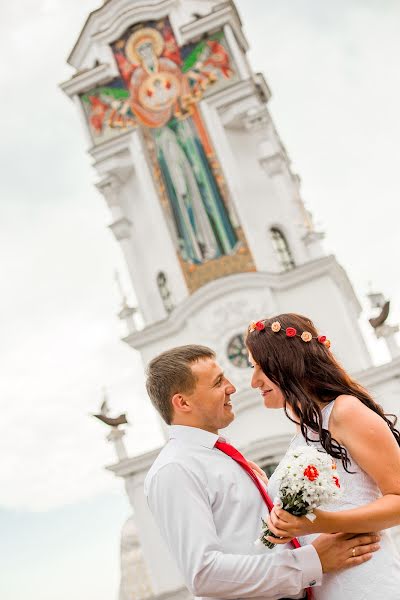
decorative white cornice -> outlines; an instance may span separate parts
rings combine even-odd
[[[249,459],[257,463],[266,458],[270,459],[271,463],[275,462],[279,462],[286,451],[289,445],[292,433],[288,433],[256,440],[245,446],[240,448],[240,451]]]
[[[209,105],[219,109],[226,110],[226,108],[239,102],[247,98],[254,98],[257,93],[253,78],[247,78],[249,79],[239,81],[230,85],[223,89],[214,93],[210,93],[205,99]],[[254,106],[253,102],[252,106]]]
[[[354,374],[355,379],[360,381],[365,387],[374,387],[385,382],[385,381],[398,379],[400,388],[400,357],[398,357],[389,362],[378,366],[374,366]]]
[[[262,104],[256,107],[253,107],[245,113],[242,117],[242,124],[245,129],[250,132],[255,132],[265,128],[269,126],[271,119],[269,112],[265,104]]]
[[[258,158],[259,162],[262,167],[267,173],[271,177],[281,174],[288,170],[287,158],[283,153],[279,151],[269,155],[263,155]]]
[[[109,44],[122,35],[128,26],[143,21],[160,19],[171,13],[176,6],[176,0],[128,0],[115,0],[112,2],[108,2],[98,9],[90,14],[68,59],[68,63],[76,69],[80,69],[92,44]],[[248,49],[248,43],[242,31],[240,18],[233,2],[225,2],[217,5],[209,14],[182,25],[179,30],[174,32],[183,44],[200,37],[204,34],[214,30],[220,29],[226,25],[230,26],[239,45],[245,53]],[[174,18],[170,22],[174,30]]]
[[[187,298],[172,311],[167,319],[155,323],[132,335],[125,337],[124,341],[134,348],[139,350],[148,345],[176,335],[182,328],[187,320],[204,306],[208,305],[223,296],[228,296],[233,292],[253,289],[262,290],[266,288],[276,291],[289,289],[323,276],[328,275],[334,280],[344,293],[357,315],[361,314],[361,307],[346,273],[333,256],[329,256],[308,262],[284,273],[250,272],[235,274],[217,279],[203,286],[193,294]]]
[[[157,457],[162,448],[161,446],[151,451],[135,457],[129,458],[112,465],[106,467],[106,469],[112,472],[119,477],[127,477],[139,474],[146,473],[149,469]]]
[[[84,93],[95,87],[108,83],[113,78],[119,76],[119,72],[116,68],[115,64],[101,64],[89,70],[78,73],[70,79],[60,84],[60,88],[71,98],[76,95]]]
[[[103,175],[107,172],[115,172],[121,180],[125,181],[128,176],[134,172],[134,167],[132,162],[131,147],[133,137],[139,133],[134,129],[119,134],[118,136],[94,146],[89,150],[89,154],[94,158],[94,165]]]
[[[212,12],[205,16],[190,22],[182,26],[180,30],[184,43],[187,43],[198,38],[207,33],[211,33],[220,29],[229,24],[239,45],[245,53],[249,47],[247,40],[244,35],[241,26],[241,21],[235,6],[232,2],[228,2],[216,7]]]
[[[101,192],[105,199],[110,210],[116,207],[120,207],[119,200],[119,193],[122,183],[120,179],[115,175],[111,174],[99,182],[95,184],[98,190]]]
[[[108,225],[118,242],[130,238],[131,234],[131,230],[132,224],[130,220],[126,217],[122,217],[110,225]]]
[[[272,93],[264,76],[264,74],[259,72],[254,74],[254,80],[259,97],[261,101],[265,104],[267,104],[271,97]]]
[[[307,246],[317,243],[321,241],[325,238],[325,232],[319,231],[313,230],[315,229],[310,229],[303,235],[302,239]]]
[[[175,0],[135,0],[135,3],[130,0],[115,0],[112,2],[108,2],[101,7],[90,14],[73,49],[68,58],[68,63],[77,69],[81,67],[85,57],[91,46],[94,42],[99,41],[110,43],[116,39],[125,31],[128,26],[133,24],[142,20],[149,20],[162,18],[172,9],[175,4]]]
[[[281,434],[279,435],[257,440],[239,449],[250,459],[256,461],[266,458],[270,458],[272,463],[275,459],[279,459],[287,448],[292,434]],[[135,457],[125,459],[115,464],[106,467],[106,469],[114,473],[116,476],[124,478],[135,477],[142,481],[145,475],[148,471],[162,449],[161,446],[149,452]],[[259,403],[258,397],[255,403]]]
[[[132,134],[134,130],[130,130],[125,132],[124,132],[112,139],[105,141],[100,144],[93,147],[89,150],[89,154],[93,157],[96,162],[108,158],[113,155],[129,148]]]
[[[250,129],[253,127],[261,126],[261,120],[263,127],[267,127],[271,120],[263,97],[260,97],[260,93],[257,84],[256,78],[252,77],[238,82],[220,91],[206,97],[205,101],[211,106],[218,110],[222,122],[225,127],[235,129]]]

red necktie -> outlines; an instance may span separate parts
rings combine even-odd
[[[243,455],[238,450],[228,443],[219,440],[215,443],[215,447],[229,456],[239,464],[249,475],[257,487],[270,512],[274,505],[266,490]],[[296,537],[291,540],[291,542],[294,548],[299,548],[300,544]],[[306,588],[306,592],[308,600],[312,600],[312,593],[310,588]]]

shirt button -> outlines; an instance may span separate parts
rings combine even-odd
[[[315,586],[316,584],[316,580],[311,580],[313,581],[309,582],[309,587]]]

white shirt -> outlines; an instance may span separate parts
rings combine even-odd
[[[261,531],[261,518],[266,516],[267,508],[255,484],[239,464],[214,446],[219,436],[197,428],[182,426],[171,426],[169,441],[160,453],[147,475],[145,483],[145,491],[150,509],[191,593],[200,599],[209,598],[213,600],[276,599],[289,596],[302,597],[304,587],[321,584],[322,570],[318,555],[313,546],[309,545],[296,550],[291,550],[278,546],[272,550],[254,544]]]

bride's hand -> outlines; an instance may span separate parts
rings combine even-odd
[[[271,512],[267,521],[269,529],[277,536],[287,541],[296,537],[310,534],[317,531],[312,522],[306,517],[297,517],[280,508],[274,507]],[[272,537],[270,541],[274,541]]]
[[[265,484],[266,485],[268,485],[268,477],[267,475],[255,462],[248,460],[248,463],[254,472]]]

